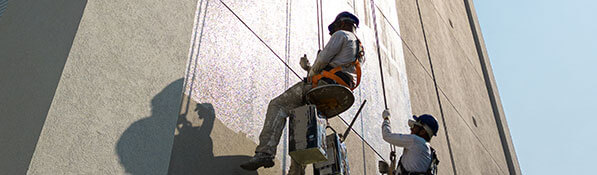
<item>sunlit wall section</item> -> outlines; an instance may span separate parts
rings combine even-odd
[[[240,18],[283,59],[285,51],[286,20],[286,9],[281,7],[285,7],[286,2],[280,1],[258,1],[254,0],[244,1],[223,1],[205,0],[199,2],[193,36],[191,42],[191,47],[186,77],[185,95],[190,96],[195,102],[212,104],[215,112],[215,117],[231,130],[238,133],[246,134],[246,137],[256,143],[265,118],[266,108],[270,100],[285,90],[288,77],[285,74],[285,68],[274,54],[237,19],[233,13],[225,7],[224,2]],[[279,146],[279,155],[282,155],[284,148]],[[281,162],[286,162],[282,156],[277,156]]]
[[[199,16],[193,40],[188,69],[185,94],[191,96],[196,102],[213,104],[217,118],[224,122],[227,126],[236,132],[243,132],[256,142],[269,100],[285,90],[285,67],[271,51],[263,44],[219,1],[209,1],[198,8]],[[278,53],[284,53],[285,23],[285,9],[276,6],[283,6],[284,2],[272,1],[268,2],[260,1],[223,1],[233,10],[266,42]]]
[[[198,9],[187,69],[185,95],[191,96],[197,103],[213,103],[217,118],[233,131],[244,133],[250,139],[258,143],[258,135],[261,130],[268,102],[286,89],[300,80],[255,36],[223,4],[228,5],[250,28],[302,77],[306,76],[306,72],[301,69],[298,63],[300,57],[306,54],[311,62],[314,62],[318,48],[317,12],[316,1],[282,0],[256,0],[240,1],[224,0],[203,2]],[[365,47],[366,59],[362,66],[362,83],[354,92],[356,99],[355,103],[350,110],[340,115],[347,122],[353,119],[358,107],[365,100],[369,101],[354,126],[359,135],[363,136],[368,143],[386,159],[389,153],[389,145],[381,139],[381,113],[385,107],[382,86],[382,82],[374,26],[377,25],[383,73],[385,82],[388,107],[392,110],[394,131],[406,131],[406,120],[411,114],[404,60],[401,41],[398,37],[399,31],[394,2],[389,0],[377,1],[377,7],[373,9],[370,0],[337,0],[335,1],[323,1],[323,8],[322,12],[324,41],[330,41],[327,26],[332,22],[337,14],[343,11],[354,12],[361,20],[361,25],[356,33]],[[376,10],[376,22],[373,17],[373,11]],[[278,151],[286,151],[282,148]]]

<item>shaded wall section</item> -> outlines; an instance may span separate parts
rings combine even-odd
[[[41,1],[25,0],[11,1],[1,0],[0,5],[0,135],[0,166],[1,174],[24,174],[27,170],[47,115],[75,36],[78,32],[79,23],[87,2],[86,0],[69,0]]]
[[[130,1],[91,1],[87,3],[59,82],[30,164],[28,174],[166,174],[168,167],[177,118],[182,92],[185,63],[188,58],[188,48],[192,30],[193,16],[197,1],[191,0],[174,1],[152,0],[134,0]]]

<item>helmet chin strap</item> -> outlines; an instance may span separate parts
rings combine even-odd
[[[430,127],[425,124],[419,122],[417,121],[411,120],[408,122],[409,126],[409,127],[413,127],[413,125],[416,125],[421,127],[425,130],[429,137],[430,138],[434,137],[433,136],[433,131]]]
[[[433,136],[433,132],[430,127],[426,126],[428,125],[423,125],[423,127],[429,136],[429,138],[432,138]]]

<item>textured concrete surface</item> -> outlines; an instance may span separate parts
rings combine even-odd
[[[191,33],[196,2],[192,0],[178,1],[121,1],[117,2],[91,1],[87,3],[63,72],[51,105],[27,174],[167,174],[177,116],[180,105],[185,63],[188,58],[188,49]]]
[[[176,126],[175,134],[168,174],[279,174],[281,164],[278,160],[273,168],[265,169],[261,169],[257,172],[252,172],[243,170],[238,166],[251,158],[252,154],[242,154],[252,152],[257,144],[248,138],[245,134],[235,132],[227,127],[221,120],[216,117],[218,113],[213,105],[209,103],[196,103],[188,96],[184,96],[181,111]]]
[[[440,152],[440,157],[443,161],[440,165],[440,174],[520,174],[509,134],[505,143],[500,136],[500,132],[503,128],[497,127],[496,122],[505,122],[505,119],[496,121],[494,106],[501,108],[498,95],[496,105],[490,101],[486,81],[490,81],[494,85],[495,80],[484,78],[483,67],[490,67],[486,56],[486,64],[482,64],[471,28],[466,7],[464,1],[451,0],[445,1],[421,0],[417,1],[396,1],[399,8],[399,16],[405,47],[410,46],[410,50],[405,51],[413,113],[434,113],[445,118],[439,122],[446,127],[440,127],[440,135],[432,143]],[[504,150],[502,144],[512,148],[512,154]],[[514,162],[515,166],[510,173],[509,161]],[[514,159],[506,158],[506,154],[514,155]],[[438,91],[435,90],[434,80],[437,84]],[[442,134],[442,129],[447,133],[448,137]],[[451,154],[441,153],[451,151]],[[503,117],[503,111],[499,117]]]
[[[497,127],[499,130],[502,143],[508,143],[502,145],[507,160],[512,160],[508,162],[508,168],[512,174],[522,174],[510,133],[501,101],[495,78],[493,74],[492,67],[490,62],[478,19],[473,2],[469,0],[464,1],[468,6],[469,22],[472,30],[475,37],[477,53],[480,58],[481,65],[484,65],[482,70],[484,74],[485,83],[491,100]]]
[[[0,174],[22,174],[26,173],[53,98],[76,33],[84,9],[87,1],[69,0],[44,1],[20,0],[9,2],[9,6],[0,18],[0,151]],[[2,5],[5,1],[0,3],[0,9]]]
[[[289,165],[289,156],[277,156],[275,167],[252,172],[239,169],[238,165],[252,157],[268,101],[299,80],[218,0],[148,1],[135,1],[122,2],[50,1],[13,1],[0,22],[0,43],[1,63],[2,98],[0,132],[1,143],[0,174],[200,174],[284,174]],[[357,33],[365,47],[366,54],[361,85],[355,91],[356,101],[354,107],[329,123],[341,132],[348,126],[340,118],[350,122],[360,103],[366,99],[368,103],[354,126],[355,131],[364,137],[365,142],[352,132],[346,141],[352,174],[377,174],[377,160],[388,159],[389,145],[382,140],[380,130],[380,114],[384,108],[375,32],[375,23],[379,33],[380,55],[394,131],[407,132],[406,120],[413,114],[428,113],[438,117],[441,129],[432,142],[440,157],[440,174],[521,174],[517,162],[474,11],[466,8],[467,1],[458,0],[440,1],[436,0],[378,1],[373,10],[371,0],[341,0],[323,2],[324,40],[329,40],[326,27],[340,11],[352,11],[363,21]],[[317,49],[317,27],[315,2],[290,0],[240,1],[222,0],[302,77],[307,74],[299,68],[298,58],[305,53],[313,62]],[[287,155],[287,134],[283,134],[277,155]]]
[[[448,33],[450,29],[441,22],[441,18],[433,12],[433,8],[428,1],[420,1],[421,10],[422,14],[426,14],[423,19],[426,29],[434,29],[426,32],[432,61],[435,72],[437,84],[440,89],[440,94],[448,97],[449,101],[442,102],[444,109],[455,106],[459,115],[446,115],[446,119],[455,120],[464,119],[467,123],[462,129],[466,128],[474,131],[481,142],[488,147],[489,151],[497,160],[503,168],[507,168],[501,147],[500,141],[498,135],[490,105],[485,87],[484,81],[479,73],[475,72],[473,67],[467,63],[468,56],[457,48],[458,44],[455,40],[451,39]],[[460,132],[461,127],[455,127],[453,134],[455,138],[465,134]],[[477,122],[477,126],[472,122],[474,116]],[[476,67],[481,67],[478,63]]]

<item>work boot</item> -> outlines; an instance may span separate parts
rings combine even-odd
[[[261,167],[269,168],[274,166],[274,164],[273,160],[274,156],[271,155],[266,153],[256,153],[255,156],[250,159],[246,162],[240,165],[240,167],[246,170],[253,171],[254,171]]]

